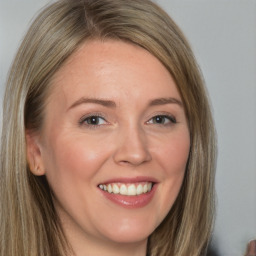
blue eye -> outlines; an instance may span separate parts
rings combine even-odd
[[[96,126],[106,124],[106,120],[102,117],[94,115],[95,116],[90,116],[82,119],[80,122],[80,124],[83,124],[91,126]]]
[[[172,116],[164,115],[158,115],[156,116],[155,116],[148,121],[148,123],[152,124],[167,125],[172,123],[176,123],[176,119]]]

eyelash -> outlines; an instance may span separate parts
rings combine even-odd
[[[103,124],[99,124],[99,119],[102,119],[106,124],[107,122],[105,118],[104,118],[102,114],[92,114],[88,116],[83,116],[79,121],[79,125],[84,125],[90,128],[97,128],[100,126],[105,125]],[[156,115],[149,119],[146,123],[149,124],[154,124],[158,125],[169,126],[173,124],[176,124],[177,122],[175,117],[171,115],[168,115],[164,114],[166,115]],[[161,122],[164,119],[166,121],[167,118],[168,122],[166,123],[158,123],[153,121],[156,120],[157,117]],[[94,118],[96,123],[92,124],[93,123],[88,123],[89,119],[91,122],[93,117]]]
[[[103,121],[107,123],[106,119],[101,115],[103,114],[92,114],[91,115],[83,116],[79,121],[79,123],[80,125],[84,125],[90,128],[99,128],[97,127],[102,125],[104,124],[98,124],[99,120],[100,119],[105,120]],[[88,123],[87,122],[91,119],[93,118],[97,120],[97,123],[96,124]]]
[[[166,126],[174,124],[178,123],[177,122],[175,117],[171,115],[166,115],[167,114],[163,115],[158,115],[154,116],[148,121],[147,122],[147,123],[161,125]],[[163,119],[167,120],[166,119],[169,121],[166,123],[154,123],[153,119],[157,119],[155,118],[160,118],[160,122]],[[153,122],[150,121],[152,120]]]

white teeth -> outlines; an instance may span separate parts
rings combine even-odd
[[[141,184],[140,183],[137,187],[136,192],[137,195],[139,195],[143,193],[143,188]]]
[[[134,184],[133,184],[129,186],[128,189],[128,195],[136,195],[136,188]]]
[[[127,195],[127,188],[123,183],[120,188],[120,192],[119,193],[123,195]]]
[[[112,186],[109,184],[107,187],[107,191],[110,193],[112,193]]]
[[[115,183],[113,186],[113,193],[115,194],[119,194],[119,188]]]
[[[120,183],[104,184],[100,184],[99,187],[100,189],[105,191],[109,193],[119,194],[123,195],[134,196],[143,194],[151,191],[153,185],[152,182],[141,182],[143,183],[128,184]]]

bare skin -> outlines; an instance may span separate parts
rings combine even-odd
[[[189,131],[182,102],[174,81],[164,66],[146,50],[128,43],[117,41],[88,41],[57,71],[52,82],[52,87],[45,111],[44,127],[39,135],[27,134],[29,162],[37,166],[35,175],[46,175],[55,197],[55,206],[62,222],[64,230],[76,256],[90,255],[119,256],[145,256],[148,237],[163,220],[171,208],[179,192],[183,180],[190,147]],[[124,195],[103,190],[103,186],[133,191],[135,186],[136,195]],[[141,189],[145,184],[149,187],[141,194]]]

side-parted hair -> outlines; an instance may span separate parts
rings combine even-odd
[[[53,204],[52,195],[45,176],[34,176],[29,169],[26,157],[26,139],[25,134],[27,130],[40,132],[44,119],[44,110],[51,84],[52,77],[68,58],[75,51],[87,40],[119,40],[129,42],[145,49],[161,61],[174,79],[183,102],[189,128],[191,143],[190,152],[183,184],[179,194],[173,206],[167,216],[156,230],[150,235],[147,249],[150,256],[198,256],[204,255],[211,236],[215,212],[215,201],[214,181],[216,160],[215,133],[211,112],[204,83],[198,66],[189,45],[181,31],[174,22],[160,7],[148,0],[60,0],[45,8],[34,21],[26,35],[19,49],[9,74],[3,106],[3,122],[1,142],[0,199],[0,256],[61,256],[68,255],[69,248]]]

